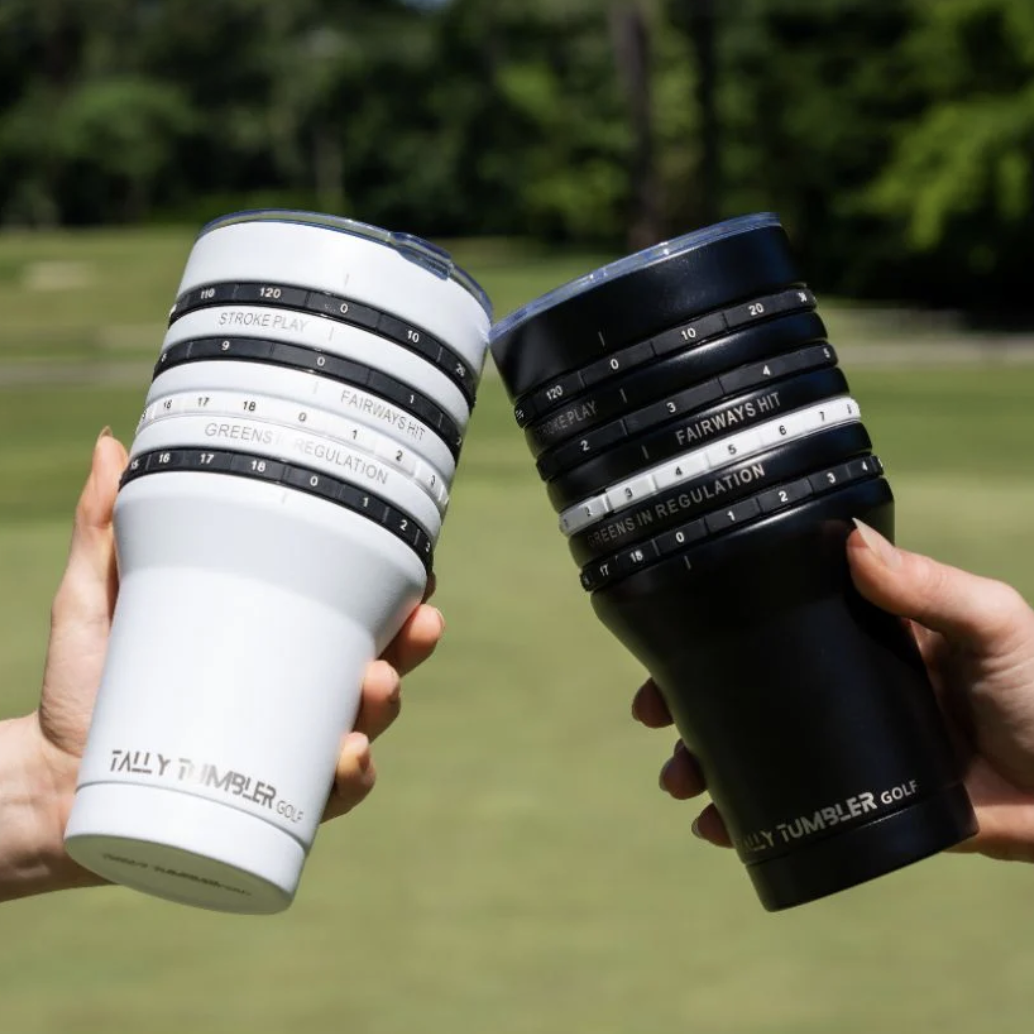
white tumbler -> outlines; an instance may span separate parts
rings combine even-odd
[[[65,840],[71,858],[112,881],[172,900],[231,913],[274,913],[290,905],[329,793],[341,738],[355,723],[365,666],[385,648],[423,596],[486,348],[491,309],[482,290],[441,251],[425,242],[343,219],[292,212],[259,212],[227,217],[204,228],[189,258],[114,512],[121,584],[106,664]]]

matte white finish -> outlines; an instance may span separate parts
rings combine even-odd
[[[560,513],[559,524],[562,532],[570,537],[608,514],[671,485],[678,484],[709,470],[716,470],[743,460],[775,444],[806,436],[829,426],[859,421],[860,412],[857,402],[852,398],[841,396],[790,413],[740,433],[721,438],[706,446],[702,446],[639,472],[635,475],[610,487],[605,492],[581,501]]]
[[[275,913],[289,906],[306,856],[305,846],[294,837],[235,808],[176,791],[160,791],[154,786],[123,783],[95,783],[79,789],[66,837],[76,856],[89,868],[101,868],[121,884],[170,900],[224,911],[251,914]],[[153,756],[141,763],[157,766],[159,760]]]
[[[453,280],[441,279],[387,246],[348,234],[289,223],[257,222],[236,224],[207,233],[195,243],[177,294],[212,283],[270,281],[338,294],[419,324],[467,359],[477,373],[482,370],[490,321],[484,309],[468,291]]]
[[[80,787],[112,783],[133,783],[189,793],[232,806],[282,830],[308,848],[327,796],[341,735],[354,724],[364,666],[388,644],[424,592],[425,572],[415,553],[386,530],[329,502],[259,482],[215,474],[169,472],[130,482],[118,496],[116,523],[122,580],[103,681],[79,778]],[[79,863],[111,876],[98,852],[97,830],[78,820],[70,825],[66,849]],[[229,771],[276,790],[273,802],[249,801],[221,786]],[[162,775],[146,775],[119,767],[135,752],[170,760]],[[216,767],[211,786],[180,778],[180,759]]]
[[[756,430],[742,432],[731,439],[720,441],[706,450],[705,457],[708,469],[715,469],[725,464],[734,463],[743,456],[753,454],[761,450],[764,444],[760,432]]]
[[[366,391],[309,373],[254,363],[219,360],[193,362],[171,368],[155,379],[147,395],[146,406],[168,395],[190,392],[203,394],[221,390],[237,391],[296,401],[302,406],[309,405],[364,425],[374,431],[388,435],[414,451],[431,467],[439,471],[444,478],[451,480],[455,473],[455,460],[436,431],[398,406]]]
[[[658,469],[654,475],[654,478],[658,491],[707,471],[709,467],[706,455],[702,453],[687,455],[680,463]]]
[[[565,534],[573,534],[580,527],[587,526],[603,517],[607,512],[605,498],[598,497],[586,500],[576,508],[572,508],[564,512],[560,517],[561,527]]]
[[[236,449],[304,465],[371,491],[389,503],[409,513],[436,540],[441,529],[441,515],[437,505],[412,478],[375,457],[317,435],[250,418],[180,416],[170,418],[141,427],[130,450],[131,459],[145,452],[189,446]]]
[[[214,391],[201,394],[191,392],[158,397],[148,405],[138,425],[138,437],[147,428],[171,418],[191,416],[221,423],[227,418],[235,425],[243,413],[249,422],[253,420],[310,436],[316,435],[382,461],[407,476],[408,483],[421,486],[440,507],[439,488],[444,480],[441,473],[418,461],[414,452],[397,440],[317,408],[249,392]],[[205,424],[205,435],[211,430],[210,424]]]
[[[428,360],[396,343],[359,328],[339,323],[317,315],[296,315],[290,310],[235,305],[196,310],[181,317],[167,330],[162,351],[188,339],[227,336],[254,337],[306,346],[344,357],[381,371],[421,391],[449,414],[463,428],[469,419],[470,409],[460,390],[440,369]],[[219,324],[224,317],[230,319],[238,314],[248,316],[271,315],[270,325],[265,327],[227,326]]]
[[[657,487],[653,477],[648,474],[643,474],[623,482],[618,486],[606,493],[606,504],[612,511],[656,493]]]
[[[114,515],[121,584],[104,671],[65,841],[70,857],[109,879],[172,900],[229,912],[273,913],[290,905],[332,783],[341,737],[355,722],[365,666],[389,643],[423,596],[428,575],[415,551],[387,529],[348,509],[293,488],[226,474],[170,470],[131,479],[120,491]],[[303,465],[364,488],[417,520],[436,540],[456,464],[439,434],[399,408],[369,393],[304,372],[228,359],[190,363],[160,373],[152,386],[130,456],[172,448],[229,449]],[[489,320],[479,302],[461,286],[403,258],[389,247],[321,228],[265,222],[217,227],[196,242],[181,290],[206,283],[244,281],[288,283],[346,295],[420,325],[458,349],[481,370]],[[322,347],[390,374],[431,398],[464,429],[470,412],[458,388],[429,361],[377,336],[308,314],[246,306],[245,312],[274,312],[282,325],[259,336]],[[225,306],[188,314],[175,323],[165,342],[210,334]]]

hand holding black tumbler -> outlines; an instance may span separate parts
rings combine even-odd
[[[765,908],[776,911],[831,894],[943,850],[973,835],[977,824],[924,669],[907,629],[860,597],[849,579],[844,544],[856,516],[893,539],[893,496],[810,293],[794,265],[786,235],[775,216],[763,214],[730,220],[621,260],[540,299],[496,325],[492,351],[598,616],[647,668],[665,697],[680,733],[700,760],[711,792]]]

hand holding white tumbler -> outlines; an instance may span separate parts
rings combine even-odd
[[[486,348],[491,311],[482,290],[441,251],[422,241],[342,219],[294,212],[259,212],[227,217],[204,228],[190,255],[114,513],[121,584],[107,659],[66,836],[66,849],[78,863],[118,883],[176,901],[234,913],[273,913],[290,905],[331,786],[341,736],[354,725],[365,666],[385,648],[422,597]]]

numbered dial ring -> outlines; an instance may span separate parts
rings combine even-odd
[[[884,469],[877,456],[867,455],[817,471],[805,477],[789,481],[710,512],[703,516],[600,560],[591,562],[581,572],[581,584],[586,591],[594,592],[618,581],[678,556],[689,547],[763,520],[768,517],[859,482],[879,479]],[[683,556],[687,572],[693,569],[693,556]]]
[[[187,291],[178,298],[171,311],[169,319],[170,326],[187,314],[204,308],[233,305],[253,305],[289,309],[296,312],[321,316],[369,331],[402,346],[432,363],[456,384],[471,408],[474,403],[477,380],[476,372],[456,351],[423,328],[352,299],[284,284],[230,282],[206,285]]]
[[[303,492],[356,513],[384,528],[414,550],[429,571],[433,565],[433,536],[404,511],[398,509],[376,494],[304,465],[276,461],[259,454],[218,449],[177,448],[142,453],[132,458],[122,478],[122,487],[146,476],[167,473],[205,473],[247,478],[282,487]]]
[[[570,538],[572,555],[579,564],[623,549],[676,525],[769,488],[869,453],[873,444],[861,424],[852,423],[818,432],[761,452],[756,455],[675,484],[628,507],[616,511]]]

